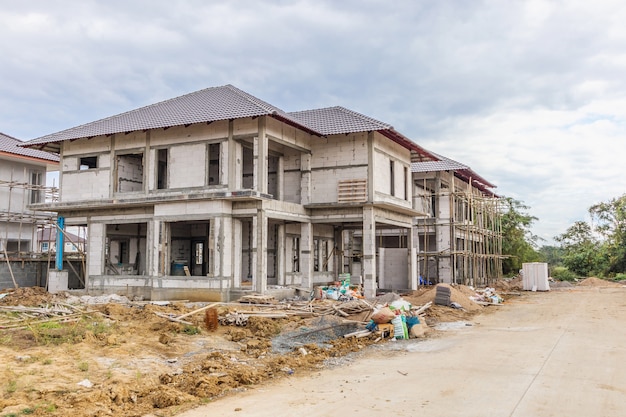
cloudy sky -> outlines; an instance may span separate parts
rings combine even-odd
[[[538,220],[533,231],[549,243],[576,220],[586,220],[588,207],[626,193],[626,3],[622,1],[566,1],[304,0],[227,0],[22,1],[0,0],[0,130],[23,141],[203,88],[230,83],[287,111],[342,105],[385,122],[423,146],[469,166],[498,186],[496,192],[523,201]]]

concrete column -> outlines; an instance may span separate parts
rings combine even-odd
[[[412,291],[418,289],[418,275],[419,267],[417,258],[417,254],[419,247],[419,241],[416,227],[412,227],[408,229],[407,243],[408,253],[409,260],[408,258],[408,279],[409,287]]]
[[[224,217],[222,220],[223,227],[221,229],[219,237],[219,246],[221,249],[222,257],[221,265],[220,276],[231,278],[230,281],[232,281],[233,271],[233,252],[234,248],[233,241],[233,221],[232,217]]]
[[[242,224],[241,220],[237,219],[232,219],[232,258],[231,256],[232,261],[233,287],[237,288],[241,287],[242,277]]]
[[[343,227],[335,227],[334,230],[334,238],[333,236],[335,250],[334,255],[334,274],[337,278],[339,274],[344,273],[344,250],[343,231]]]
[[[368,193],[367,197],[367,201],[371,203],[375,200],[375,181],[376,174],[375,170],[374,145],[374,132],[369,131],[367,139],[368,163],[368,172],[367,189]]]
[[[256,245],[254,252],[256,261],[255,269],[255,273],[253,276],[253,287],[255,291],[261,294],[265,293],[267,289],[267,254],[268,226],[267,215],[263,209],[259,209],[256,216],[253,219],[253,226],[255,233],[253,240]]]
[[[152,220],[147,222],[146,251],[147,251],[146,258],[146,267],[147,275],[151,277],[158,277],[160,272],[159,263],[160,256],[159,255],[161,245],[159,240],[160,232],[161,222],[157,220]]]
[[[234,140],[233,135],[233,123],[232,119],[229,123],[228,141],[223,144],[224,161],[228,161],[224,165],[224,174],[225,181],[224,183],[228,185],[229,190],[237,190],[242,188],[242,172],[243,150],[242,144]]]
[[[313,283],[313,225],[309,222],[301,223],[300,253],[300,268],[302,279],[301,286],[304,288],[313,289]]]
[[[277,195],[275,198],[280,201],[283,201],[285,196],[284,191],[284,159],[282,156],[278,158],[277,175]]]
[[[150,182],[154,181],[156,177],[156,171],[155,167],[159,165],[154,163],[155,161],[151,157],[150,138],[151,140],[150,130],[146,130],[145,145],[143,161],[143,193],[148,196],[150,189]]]
[[[278,285],[286,285],[286,278],[285,274],[286,266],[286,260],[289,257],[286,257],[285,232],[285,225],[279,223],[277,233],[277,244],[276,265],[276,269],[277,281]]]
[[[301,153],[301,160],[300,164],[301,174],[301,204],[303,205],[310,204],[311,200],[311,154],[305,153]]]
[[[89,276],[92,275],[96,276],[104,274],[105,248],[105,243],[106,227],[104,224],[96,223],[88,223],[88,243],[86,260],[87,258],[87,269],[86,286],[89,281]]]
[[[363,274],[363,285],[365,297],[375,297],[377,288],[376,275],[376,232],[375,211],[372,206],[365,206],[363,209],[363,243],[362,248],[363,256],[362,260]]]
[[[213,241],[213,246],[215,249],[213,253],[212,265],[209,265],[209,273],[216,277],[221,276],[224,256],[225,256],[223,242],[223,218],[216,218],[211,220],[213,230],[209,234],[209,239]],[[209,248],[211,247],[209,242]]]
[[[268,193],[268,141],[264,131],[266,131],[265,124],[265,117],[261,117],[259,117],[258,136],[254,138],[253,158],[254,162],[254,180],[253,182],[255,190],[262,193]]]

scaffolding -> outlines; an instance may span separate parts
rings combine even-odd
[[[53,226],[56,217],[53,212],[33,211],[27,207],[31,204],[58,201],[58,191],[57,187],[51,187],[13,180],[13,171],[9,180],[0,180],[0,191],[4,201],[0,205],[0,241],[5,256],[10,255],[14,258],[31,257],[33,253],[37,253],[37,233],[39,229]]]
[[[50,212],[33,210],[28,207],[32,204],[57,202],[59,197],[58,188],[14,180],[17,175],[12,171],[9,179],[0,179],[0,258],[6,265],[14,284],[17,285],[11,264],[37,261],[47,263],[48,270],[54,262],[54,254],[56,250],[51,243],[51,236],[56,236],[57,224],[56,213]],[[77,227],[78,242],[74,242],[65,231],[61,231],[72,244],[79,250],[74,254],[67,254],[64,258],[66,264],[75,274],[80,282],[84,284],[85,258],[85,253],[79,242],[86,239],[86,228]],[[71,262],[78,262],[80,266],[76,267]],[[48,242],[42,247],[41,242]]]
[[[492,284],[495,280],[502,277],[502,230],[500,206],[500,200],[497,196],[474,187],[471,179],[466,182],[455,177],[451,171],[448,178],[442,178],[446,173],[437,172],[434,176],[421,179],[423,192],[419,197],[422,210],[431,215],[417,219],[417,229],[420,242],[418,258],[422,280],[426,283],[446,282],[466,285],[483,286]]]

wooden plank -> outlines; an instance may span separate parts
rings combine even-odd
[[[216,302],[218,303],[213,303],[193,311],[182,315],[177,317],[179,320],[185,317],[187,317],[203,311],[212,307],[215,307],[221,304],[220,302]]]

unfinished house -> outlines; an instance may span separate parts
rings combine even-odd
[[[429,215],[415,219],[419,245],[420,280],[425,283],[435,283],[440,282],[470,285],[487,285],[502,276],[502,238],[498,197],[492,190],[495,186],[477,174],[467,166],[437,154],[437,161],[412,162],[414,208]]]
[[[20,147],[23,142],[5,134],[0,133],[0,252],[12,255],[28,254],[36,249],[37,226],[45,224],[50,218],[49,214],[29,210],[29,204],[41,203],[45,202],[50,189],[46,187],[46,173],[50,170],[57,170],[59,158],[55,155],[46,152]]]
[[[20,147],[21,141],[5,134],[0,133],[0,259],[0,288],[13,287],[12,278],[32,285],[37,282],[22,281],[23,276],[27,275],[23,260],[30,259],[37,250],[37,230],[50,222],[53,217],[51,213],[33,211],[28,208],[30,204],[44,203],[45,201],[54,199],[54,189],[45,186],[47,171],[58,169],[59,158],[55,155],[37,150]],[[19,267],[11,268],[10,262],[18,263]]]
[[[68,226],[87,226],[87,290],[113,292],[150,298],[227,299],[248,291],[263,293],[274,286],[294,286],[311,290],[315,284],[333,282],[346,268],[343,235],[357,228],[363,236],[358,258],[365,293],[372,296],[378,288],[375,243],[378,229],[389,227],[403,228],[411,241],[415,215],[410,177],[411,152],[429,154],[388,125],[341,107],[289,113],[229,85],[200,91],[32,140],[29,147],[61,154],[60,199],[57,203],[40,203],[38,209],[56,211]],[[417,286],[417,259],[407,248],[405,260],[411,266],[404,279],[408,288]]]

